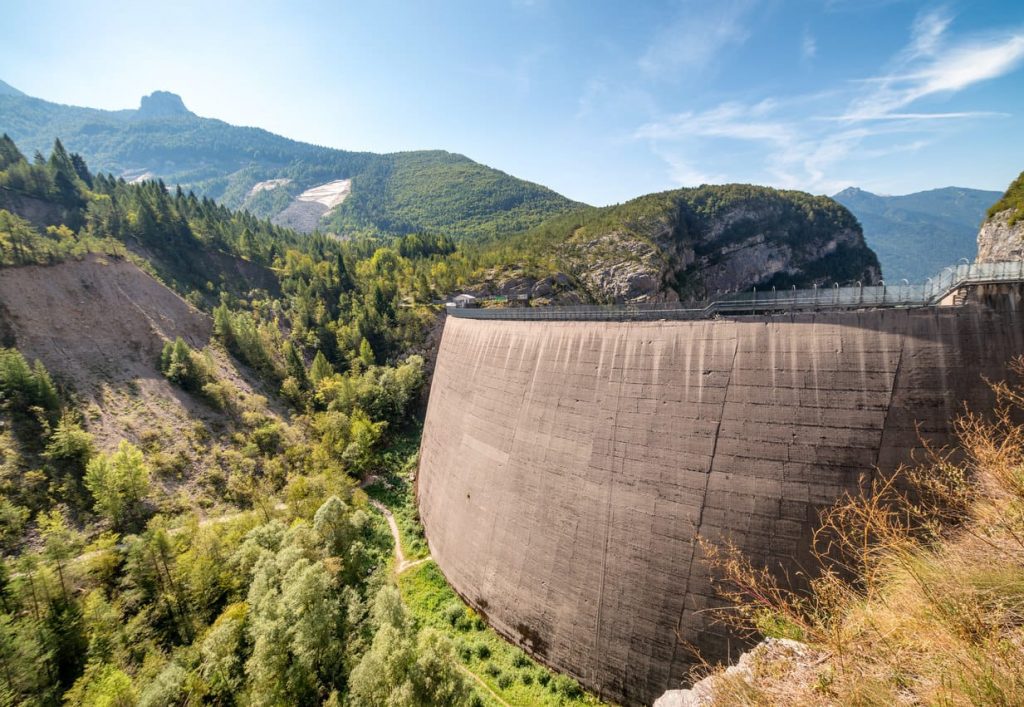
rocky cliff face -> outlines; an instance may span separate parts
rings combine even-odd
[[[195,116],[186,107],[180,96],[176,94],[164,91],[156,91],[149,95],[142,97],[139,108],[136,112],[136,117],[140,119],[150,119]]]
[[[865,244],[858,222],[846,209],[828,198],[745,185],[726,185],[677,190],[648,196],[584,216],[558,250],[561,265],[594,300],[605,301],[668,301],[710,298],[717,294],[752,288],[828,285],[833,282],[875,284],[881,276],[876,256]]]
[[[1012,260],[1018,260],[1024,258],[1024,220],[1019,220],[1015,223],[1012,222],[1012,209],[1007,209],[992,216],[983,223],[978,235],[978,249],[977,262],[992,262]]]
[[[989,211],[987,220],[983,223],[978,235],[978,249],[977,262],[993,262],[1024,259],[1024,171],[1011,185],[1001,199],[993,205]]]

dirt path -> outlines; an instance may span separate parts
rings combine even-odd
[[[465,666],[460,663],[456,663],[457,667],[464,673],[475,680],[482,687],[498,702],[506,707],[513,707],[509,703],[504,700],[478,675],[470,670]]]
[[[395,554],[395,574],[401,574],[411,568],[421,564],[431,559],[429,556],[418,560],[412,561],[406,559],[402,548],[399,530],[396,522],[392,513],[385,505],[378,501],[371,499],[370,503],[385,517],[394,540]]]

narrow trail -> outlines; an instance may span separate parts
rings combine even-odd
[[[382,503],[374,499],[370,499],[370,503],[384,516],[387,522],[394,541],[395,565],[395,574],[401,574],[411,568],[419,565],[431,559],[429,556],[413,561],[407,560],[403,551],[398,527],[392,512]]]
[[[498,702],[505,707],[512,707],[512,705],[504,700],[478,675],[467,668],[467,667],[460,663],[456,663],[457,667],[464,673],[475,680],[482,687]]]
[[[406,559],[402,548],[399,530],[393,514],[384,504],[374,499],[369,499],[370,504],[375,508],[385,517],[394,541],[395,569],[395,574],[399,575],[411,568],[432,560],[431,556],[412,561]],[[482,678],[460,662],[456,661],[455,664],[458,669],[477,683],[503,707],[513,707],[506,701],[487,684]],[[360,485],[363,489],[368,485],[365,481]]]

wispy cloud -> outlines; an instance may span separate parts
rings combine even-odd
[[[801,56],[804,60],[808,61],[814,58],[817,54],[817,41],[813,34],[809,30],[805,28],[801,40]]]
[[[677,78],[690,72],[704,68],[720,55],[727,47],[741,44],[749,38],[750,32],[746,22],[756,5],[756,0],[721,0],[711,5],[702,4],[698,7],[698,0],[681,0],[675,16],[653,39],[639,60],[640,68],[649,75],[659,78]]]
[[[1024,60],[1024,32],[952,44],[946,37],[951,20],[943,9],[921,15],[914,24],[910,43],[897,59],[891,70],[862,82],[864,92],[852,100],[840,119],[851,121],[871,120],[892,116],[911,104],[929,96],[955,93],[975,84],[1002,76],[1016,69]],[[917,117],[928,119],[924,114],[918,113]]]
[[[911,26],[907,43],[878,75],[844,84],[827,94],[790,96],[753,103],[730,101],[706,109],[682,111],[642,125],[634,132],[634,138],[647,140],[666,161],[670,175],[680,184],[696,184],[695,176],[705,177],[699,157],[737,152],[737,145],[745,143],[755,149],[759,170],[777,185],[828,191],[848,184],[836,173],[849,161],[923,149],[957,121],[997,117],[1006,114],[972,110],[938,111],[914,110],[924,98],[954,94],[974,85],[1006,75],[1024,63],[1024,32],[1007,32],[999,36],[978,37],[956,40],[950,37],[951,16],[943,8],[920,15]],[[685,169],[664,155],[686,154]],[[838,113],[828,110],[837,105],[844,106]]]
[[[947,8],[936,8],[919,15],[912,26],[911,41],[907,49],[907,54],[912,58],[923,56],[932,56],[937,50],[944,35],[952,20]]]

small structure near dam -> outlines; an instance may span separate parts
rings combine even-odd
[[[613,321],[545,321],[551,312],[510,320],[482,309],[451,312],[445,326],[424,428],[418,484],[419,508],[433,555],[453,587],[501,633],[603,697],[625,704],[647,703],[685,678],[694,661],[694,648],[710,659],[734,657],[743,646],[706,611],[720,605],[696,538],[735,543],[754,561],[793,573],[806,566],[819,511],[876,469],[891,470],[922,455],[922,439],[941,445],[953,442],[951,421],[968,405],[983,410],[993,399],[985,379],[1004,379],[1009,360],[1024,353],[1024,315],[1011,306],[1017,298],[992,296],[993,286],[1013,289],[1012,276],[960,281],[938,300],[968,304],[940,306],[891,302],[865,310],[848,306],[808,311],[792,305],[753,315],[715,313],[713,319],[686,316],[637,321],[624,315]],[[984,303],[971,303],[969,292],[985,290]]]

